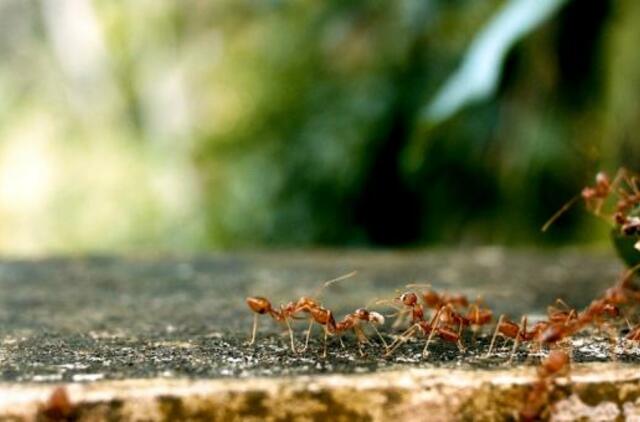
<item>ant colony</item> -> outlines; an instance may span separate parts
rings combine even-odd
[[[423,341],[422,356],[427,357],[433,342],[451,343],[461,352],[466,350],[465,342],[476,342],[477,337],[484,334],[491,339],[483,355],[487,358],[493,356],[497,339],[512,342],[509,358],[510,363],[518,351],[534,349],[538,351],[551,350],[538,367],[538,381],[532,386],[524,408],[521,412],[521,420],[536,420],[550,393],[555,377],[567,373],[570,362],[570,338],[585,330],[592,329],[607,333],[613,341],[612,327],[624,325],[628,327],[621,341],[625,347],[640,342],[640,323],[634,326],[630,324],[633,306],[640,303],[640,290],[631,282],[640,266],[640,186],[637,176],[621,168],[612,180],[603,171],[597,174],[594,185],[585,187],[582,192],[564,205],[543,227],[543,232],[574,204],[582,198],[588,211],[611,224],[614,236],[629,241],[636,256],[623,257],[631,267],[608,289],[582,310],[575,309],[559,299],[548,308],[545,317],[530,324],[526,314],[515,320],[506,315],[499,315],[493,326],[494,312],[480,300],[470,301],[465,295],[440,293],[425,285],[411,284],[406,286],[406,291],[391,299],[378,301],[376,305],[387,305],[397,310],[386,318],[395,317],[390,329],[393,334],[383,335],[378,328],[385,324],[385,315],[365,308],[360,308],[337,320],[332,311],[321,304],[317,297],[306,297],[275,307],[265,297],[250,297],[245,300],[255,316],[249,345],[255,345],[259,316],[266,315],[286,327],[292,353],[307,351],[314,324],[321,325],[323,333],[323,357],[327,357],[327,342],[330,337],[337,337],[343,348],[342,336],[347,332],[354,332],[360,355],[364,355],[362,345],[369,342],[367,331],[374,333],[379,341],[381,357],[390,357],[407,342],[412,339]],[[303,347],[297,349],[291,322],[300,319],[309,320]],[[353,276],[354,272],[324,283],[320,291],[331,284]]]

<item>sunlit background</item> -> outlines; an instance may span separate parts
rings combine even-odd
[[[613,172],[620,164],[638,169],[640,154],[640,3],[636,0],[396,0],[392,1],[184,0],[0,0],[0,252],[11,255],[121,251],[199,251],[225,248],[316,247],[334,246],[379,247],[474,244],[556,245],[574,242],[606,244],[606,227],[578,208],[559,220],[549,233],[540,233],[542,223],[601,169]]]

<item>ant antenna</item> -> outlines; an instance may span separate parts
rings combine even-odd
[[[425,288],[430,289],[432,288],[432,284],[430,283],[409,283],[411,284],[407,284],[405,287],[409,289],[420,288]]]
[[[316,290],[315,295],[317,297],[321,294],[323,290],[332,284],[352,277],[356,275],[358,271],[352,271],[352,272],[327,281],[323,283],[323,284],[320,288]]]
[[[367,304],[367,308],[373,304],[374,305],[386,305],[395,309],[402,309],[401,305],[396,304],[393,299],[374,299]]]
[[[629,269],[624,273],[620,283],[623,287],[626,287],[631,277],[634,273],[640,269],[640,263],[639,263]]]
[[[558,297],[554,303],[559,305],[565,308],[565,310],[571,311],[575,310],[569,306],[563,299],[559,298]]]
[[[568,210],[581,198],[581,194],[577,194],[563,205],[560,209],[549,218],[542,227],[541,230],[542,232],[546,232],[551,225]]]

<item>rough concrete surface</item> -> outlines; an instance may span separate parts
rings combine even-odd
[[[546,352],[526,354],[523,347],[513,363],[507,364],[509,346],[500,347],[492,357],[485,358],[489,333],[467,340],[464,354],[454,346],[436,342],[428,359],[421,356],[423,341],[413,339],[387,359],[373,334],[361,357],[352,336],[345,336],[345,348],[330,338],[328,358],[321,358],[321,331],[317,328],[308,351],[294,355],[288,348],[282,327],[262,317],[256,346],[245,345],[253,319],[243,299],[249,295],[267,296],[276,304],[316,292],[323,281],[357,269],[357,276],[326,288],[319,298],[339,315],[366,305],[387,314],[394,310],[375,304],[377,299],[393,298],[409,282],[431,283],[435,289],[481,297],[498,313],[539,315],[558,297],[579,308],[615,281],[623,266],[610,254],[569,250],[543,252],[480,248],[402,252],[326,251],[225,254],[196,257],[86,257],[0,262],[0,417],[30,420],[62,416],[80,420],[113,419],[310,419],[378,420],[396,416],[408,420],[423,420],[426,411],[432,420],[495,420],[515,418],[535,377],[535,366]],[[612,330],[578,336],[571,347],[574,364],[569,379],[561,378],[551,397],[553,419],[561,420],[584,413],[601,415],[600,420],[615,420],[639,411],[640,352],[632,345],[612,342]],[[62,414],[47,413],[47,401],[59,385],[63,385],[70,402]],[[300,347],[306,323],[300,321],[294,328]],[[389,322],[383,331],[387,340],[392,340]]]

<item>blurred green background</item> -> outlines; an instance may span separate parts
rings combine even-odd
[[[360,246],[386,247],[499,243],[547,245],[606,242],[606,227],[576,207],[545,234],[539,233],[543,222],[602,168],[614,172],[619,165],[638,168],[640,112],[640,3],[636,0],[492,0],[298,1],[276,0],[0,0],[0,251],[11,255],[95,251],[195,251],[222,248]]]

